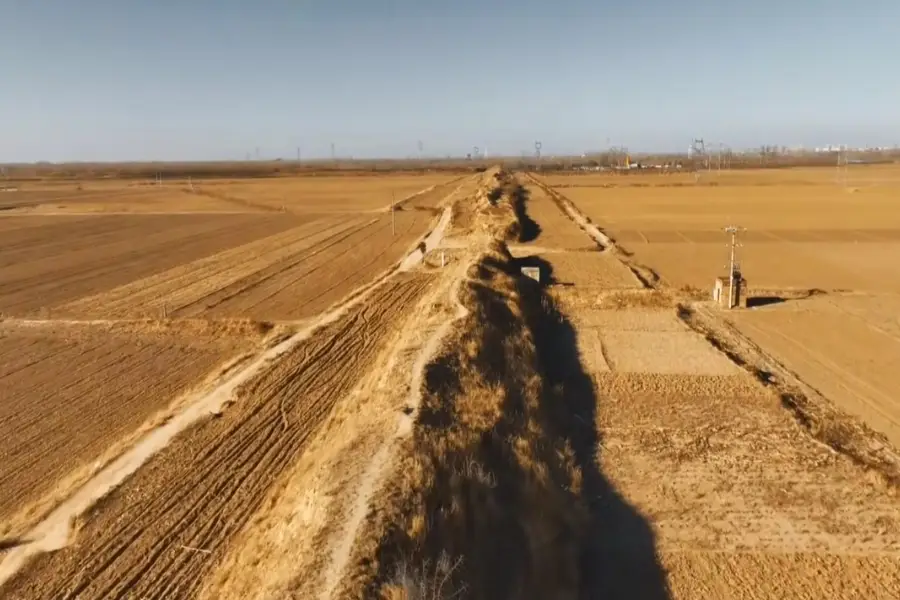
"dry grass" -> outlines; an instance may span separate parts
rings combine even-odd
[[[369,516],[370,529],[359,538],[340,596],[367,598],[465,598],[577,597],[581,578],[579,558],[590,517],[582,486],[585,456],[570,428],[579,411],[568,403],[565,386],[551,371],[552,344],[546,342],[567,323],[538,284],[518,273],[517,264],[502,242],[496,240],[470,269],[460,299],[469,311],[441,353],[427,368],[422,401],[412,435],[403,442],[387,491]],[[481,224],[500,235],[508,234],[515,214],[506,180],[499,181],[502,193],[482,196]]]

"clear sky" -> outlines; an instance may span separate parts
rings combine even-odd
[[[298,145],[304,157],[328,157],[332,141],[339,156],[415,156],[421,139],[425,155],[463,155],[477,145],[494,154],[519,154],[541,139],[544,155],[602,149],[609,143],[637,150],[684,150],[693,136],[739,148],[770,144],[900,144],[900,0],[564,0],[0,0],[0,162],[48,160],[180,160],[241,159],[259,149],[260,158],[295,157]]]

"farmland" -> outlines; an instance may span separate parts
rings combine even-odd
[[[745,246],[741,253],[743,272],[751,287],[845,289],[892,293],[900,291],[897,262],[890,259],[900,243],[900,212],[895,201],[900,188],[900,170],[852,171],[847,188],[835,184],[835,170],[814,170],[726,173],[719,179],[714,172],[695,186],[680,176],[556,176],[548,180],[627,251],[673,286],[711,287],[711,277],[723,270],[728,259],[724,226],[735,225],[747,228],[741,239]]]
[[[194,193],[148,190],[131,196],[132,213],[82,213],[36,211],[26,217],[11,211],[0,213],[0,287],[0,313],[16,316],[58,314],[74,318],[186,316],[241,316],[270,320],[293,320],[311,316],[360,285],[368,276],[398,260],[427,229],[436,212],[437,203],[457,186],[450,178],[401,178],[396,187],[378,177],[366,184],[365,178],[355,177],[351,193],[334,194],[335,183],[327,178],[242,184],[233,201],[230,192],[208,197],[199,183]],[[109,201],[114,207],[125,200],[115,188],[91,193],[91,202]],[[287,212],[265,203],[267,199],[283,193],[293,196],[297,205]],[[183,214],[196,209],[195,200],[201,207],[216,202],[226,214]],[[399,207],[392,219],[387,209],[394,186]],[[262,200],[249,200],[256,185]],[[308,277],[315,277],[322,286],[308,286]],[[159,213],[160,206],[168,206],[172,214]],[[154,214],[138,214],[149,205]],[[58,198],[59,190],[47,193],[51,199]],[[229,189],[225,184],[215,183],[216,189]]]
[[[437,222],[446,199],[472,181],[451,175],[388,176],[322,177],[252,181],[167,181],[160,185],[129,182],[79,180],[76,184],[28,182],[2,196],[0,251],[0,428],[4,438],[1,503],[3,547],[15,549],[0,568],[0,581],[7,581],[25,558],[56,533],[42,533],[58,518],[67,523],[135,469],[199,416],[202,398],[218,398],[216,390],[251,366],[259,375],[235,397],[246,399],[247,413],[228,413],[234,424],[210,423],[158,460],[173,462],[139,471],[151,480],[132,479],[116,492],[126,495],[125,511],[132,512],[134,497],[169,499],[174,490],[160,491],[176,481],[189,493],[205,494],[202,484],[188,481],[174,465],[191,465],[195,448],[221,446],[225,456],[211,455],[209,460],[227,463],[237,447],[250,453],[269,452],[267,427],[296,422],[297,434],[282,439],[296,453],[326,417],[330,407],[362,374],[351,362],[372,360],[395,331],[391,323],[427,288],[428,278],[410,276],[393,284],[379,279],[401,261]],[[343,316],[344,308],[332,313],[338,322],[301,345],[269,371],[260,353],[283,352],[277,344],[321,330],[317,320],[344,298],[357,303],[376,282],[380,290],[370,302]],[[263,461],[258,471],[260,499],[278,470]],[[232,498],[248,516],[252,508],[240,494]],[[265,418],[268,410],[277,418],[268,425],[253,425],[253,419]],[[327,402],[312,400],[311,393],[329,393]],[[295,419],[287,404],[300,397]],[[281,451],[280,466],[293,456]],[[184,510],[198,510],[193,503],[182,503]],[[232,472],[212,468],[217,477]],[[245,431],[249,442],[232,433]],[[99,570],[95,585],[105,585]],[[147,519],[159,521],[148,507]],[[229,477],[236,485],[248,479]],[[115,495],[103,500],[115,506]],[[118,518],[111,508],[102,514]],[[292,380],[302,387],[283,386]]]
[[[0,472],[0,595],[18,598],[409,598],[427,588],[449,597],[608,597],[657,599],[896,598],[900,553],[898,382],[893,359],[900,354],[900,293],[894,256],[900,248],[900,218],[889,168],[878,167],[837,186],[832,169],[789,169],[703,175],[543,175],[490,170],[476,174],[311,174],[251,179],[90,180],[68,183],[26,182],[0,199],[0,431],[6,438]],[[751,307],[727,311],[711,303],[707,292],[727,257],[722,226],[745,225],[741,261],[750,284]],[[522,267],[537,268],[539,282],[523,275]]]
[[[675,289],[710,290],[713,276],[725,274],[728,257],[727,239],[722,229],[730,224],[745,227],[737,255],[749,287],[748,302],[753,310],[730,317],[732,325],[773,355],[815,388],[898,444],[896,380],[888,357],[897,354],[896,316],[900,311],[900,206],[895,202],[900,188],[900,170],[894,167],[852,167],[837,184],[834,169],[809,169],[703,174],[699,182],[673,181],[667,176],[592,176],[550,178],[551,183],[612,237],[634,264],[650,269],[666,285]]]

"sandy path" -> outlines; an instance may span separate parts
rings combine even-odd
[[[349,392],[383,347],[398,311],[404,310],[427,286],[429,278],[413,275],[394,278],[375,290],[371,296],[311,338],[298,344],[273,366],[244,386],[235,404],[217,418],[203,423],[177,438],[121,486],[104,498],[82,523],[78,533],[78,543],[53,554],[37,556],[28,567],[7,584],[3,592],[16,597],[116,597],[135,595],[145,598],[193,597],[208,570],[225,554],[229,540],[259,508],[269,488],[299,456],[336,401]]]

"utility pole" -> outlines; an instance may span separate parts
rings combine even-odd
[[[392,237],[395,236],[395,214],[394,216],[395,208],[395,204],[396,202],[395,197],[395,193],[396,192],[392,191],[391,214],[391,221]]]
[[[331,158],[333,162],[335,159],[335,145],[333,141],[331,144]]]
[[[728,308],[734,308],[740,303],[741,289],[743,281],[740,264],[737,258],[737,248],[741,246],[737,239],[738,233],[744,231],[744,228],[732,225],[725,228],[724,231],[730,235],[730,256],[728,268],[729,291],[728,302]]]

